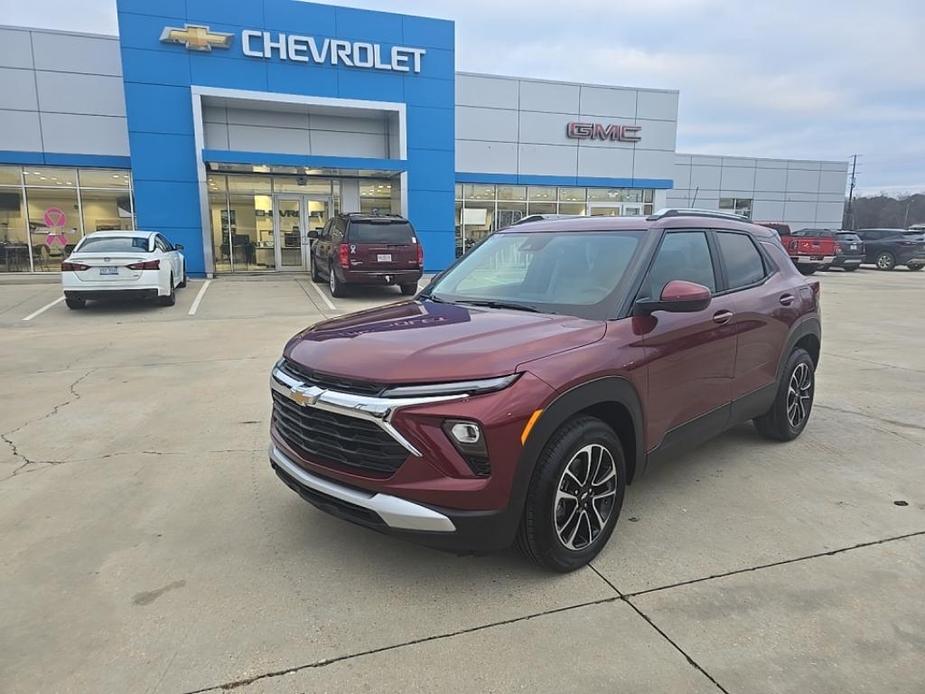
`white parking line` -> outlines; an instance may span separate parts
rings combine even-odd
[[[22,319],[24,321],[29,321],[43,313],[54,306],[65,300],[65,296],[61,296],[48,304],[30,314]]]
[[[322,300],[330,310],[338,310],[332,301],[319,287],[318,285],[313,282],[308,282],[309,286],[313,288],[316,293]]]
[[[196,296],[188,312],[188,316],[195,316],[205,293],[211,283],[212,279],[207,279],[203,284]]]

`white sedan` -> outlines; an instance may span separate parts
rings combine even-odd
[[[141,298],[156,298],[160,304],[168,306],[175,304],[175,289],[186,287],[186,268],[181,245],[173,246],[161,233],[141,231],[108,231],[92,233],[82,239],[61,266],[62,284],[67,306],[71,309],[82,309],[87,301],[125,296]]]

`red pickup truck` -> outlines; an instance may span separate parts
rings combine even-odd
[[[756,222],[761,225],[775,230],[779,235],[782,245],[801,274],[810,275],[820,269],[827,269],[834,262],[837,251],[837,242],[835,234],[831,230],[803,229],[791,231],[789,224],[774,222]]]

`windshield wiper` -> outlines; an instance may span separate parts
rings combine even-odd
[[[541,312],[535,307],[517,303],[492,300],[466,300],[457,302],[461,304],[492,308],[519,310],[530,312]]]

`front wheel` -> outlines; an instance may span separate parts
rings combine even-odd
[[[895,256],[888,252],[883,252],[876,257],[876,265],[879,270],[889,271],[894,269],[896,264]]]
[[[594,558],[606,544],[615,527],[622,506],[626,483],[626,467],[622,445],[613,430],[598,418],[583,416],[567,422],[555,432],[539,456],[528,492],[517,540],[518,546],[530,559],[547,568],[561,572],[568,572],[582,567]]]
[[[798,270],[802,275],[807,276],[814,274],[819,267],[816,265],[798,264],[797,267]]]
[[[791,441],[800,435],[808,422],[814,399],[814,378],[815,364],[806,349],[798,348],[789,356],[774,402],[768,412],[754,419],[755,428],[767,438],[782,441]]]

